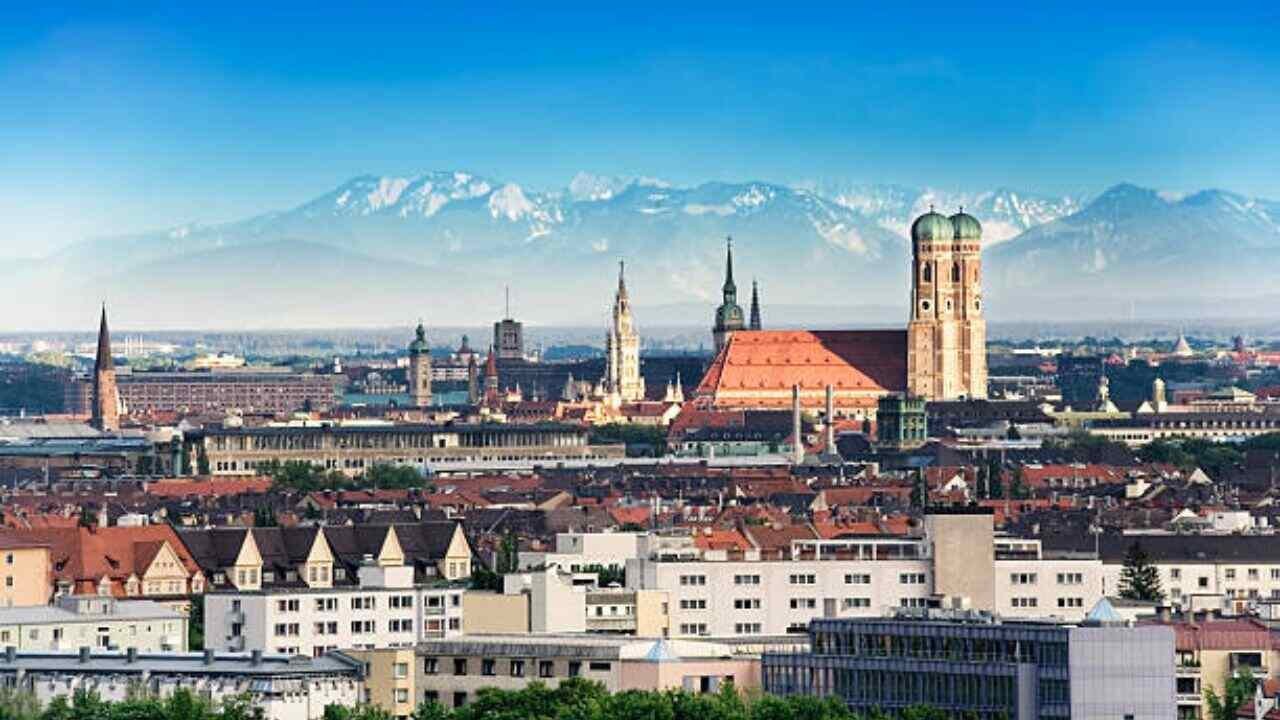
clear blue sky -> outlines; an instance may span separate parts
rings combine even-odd
[[[1052,192],[1092,191],[1122,180],[1179,191],[1211,186],[1280,199],[1280,3],[1140,4],[1012,2],[977,9],[921,3],[609,3],[418,2],[408,3],[203,3],[187,8],[131,2],[10,10],[0,28],[0,255],[36,255],[77,238],[197,221],[218,222],[303,202],[354,175],[462,168],[543,188],[564,186],[575,172],[656,176],[683,184],[710,179],[794,181],[829,179],[970,188],[1001,185]]]

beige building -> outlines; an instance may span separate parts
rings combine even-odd
[[[615,406],[625,403],[643,400],[645,396],[644,380],[640,373],[639,336],[635,326],[621,264],[620,266],[618,285],[612,312],[612,322],[607,332],[605,348],[606,360],[606,373],[602,383],[602,395]]]
[[[51,595],[52,571],[50,560],[50,548],[47,543],[15,536],[0,537],[0,607],[38,606],[47,604]]]
[[[421,696],[417,690],[416,653],[412,648],[384,648],[386,649],[344,651],[343,654],[364,663],[364,676],[361,701],[381,708],[398,720],[404,720],[412,715]]]
[[[549,635],[486,635],[425,642],[418,645],[417,688],[421,693],[419,700],[433,701],[452,708],[467,704],[481,688],[520,689],[535,681],[554,688],[565,679],[579,677],[601,683],[608,691],[685,689],[694,692],[715,692],[724,682],[732,682],[736,688],[749,689],[760,686],[760,657],[736,654],[732,646],[719,643],[683,640],[618,638],[598,635],[553,634]]]

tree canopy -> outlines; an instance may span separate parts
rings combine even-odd
[[[1140,542],[1134,542],[1129,546],[1125,556],[1120,578],[1119,595],[1123,598],[1160,603],[1164,601],[1164,596],[1158,570],[1152,562]]]

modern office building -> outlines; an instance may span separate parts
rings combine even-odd
[[[127,414],[136,417],[165,412],[187,413],[239,411],[248,413],[281,414],[303,409],[322,410],[336,406],[340,397],[339,376],[327,374],[297,373],[284,368],[243,368],[202,371],[155,372],[116,372],[114,380],[120,403]],[[81,398],[93,395],[75,388],[64,393],[69,402],[82,402]],[[68,412],[79,413],[88,408],[68,407]],[[87,380],[74,381],[89,386]]]
[[[927,705],[953,716],[1016,720],[1059,718],[1174,720],[1174,631],[1166,626],[1129,626],[1104,601],[1090,613],[1090,620],[1081,626],[1023,621],[1000,621],[985,613],[905,613],[889,619],[816,619],[809,629],[811,652],[804,654],[764,654],[762,672],[765,691],[776,695],[838,696],[856,711],[896,712],[913,705]]]

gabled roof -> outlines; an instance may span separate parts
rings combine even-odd
[[[697,395],[710,398],[715,407],[787,407],[790,402],[789,394],[793,386],[799,385],[803,391],[820,391],[829,385],[835,389],[837,406],[866,405],[854,395],[905,392],[906,386],[907,335],[904,330],[877,330],[873,331],[743,331],[734,333],[715,358],[698,387]],[[806,405],[823,402],[820,398],[802,398]]]

